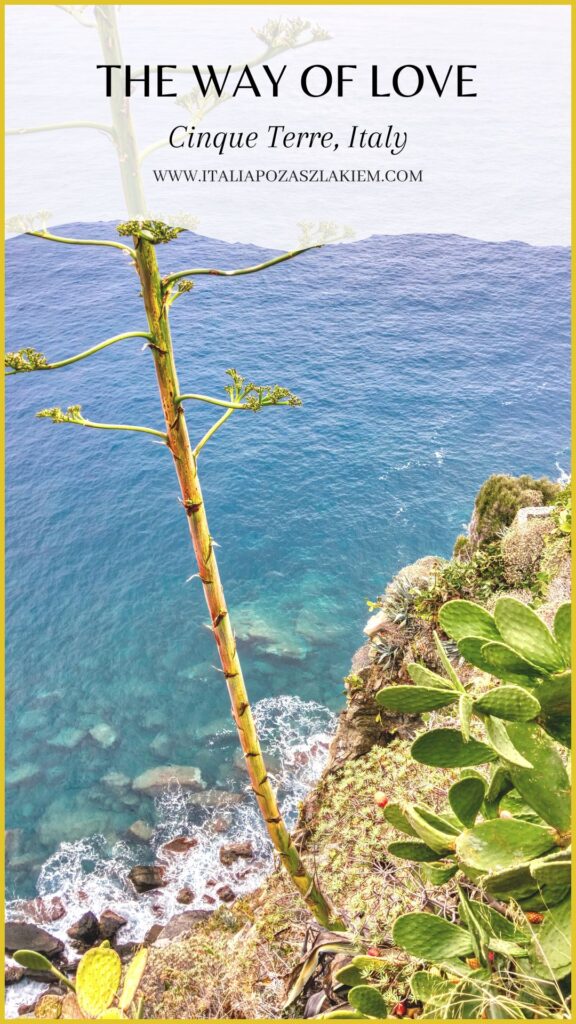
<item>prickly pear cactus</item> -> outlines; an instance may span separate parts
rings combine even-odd
[[[393,937],[395,944],[403,948],[415,957],[429,960],[433,962],[441,962],[456,957],[463,957],[474,952],[471,937],[467,930],[431,913],[412,912],[397,918],[393,930]]]
[[[98,1017],[110,1007],[120,984],[122,969],[121,961],[117,952],[109,947],[101,946],[90,949],[82,958],[79,964],[76,977],[76,996],[82,1012],[88,1017]]]
[[[386,1018],[387,1014],[387,1005],[379,991],[375,987],[368,985],[358,985],[350,990],[348,994],[348,999],[351,1006],[366,1016],[379,1019]]]
[[[469,673],[464,686],[437,640],[437,646],[446,678],[420,666],[408,667],[414,686],[387,687],[377,698],[382,707],[423,714],[431,709],[440,720],[444,707],[451,720],[450,727],[423,730],[412,745],[411,755],[421,764],[460,770],[460,779],[449,788],[447,809],[439,811],[400,801],[385,807],[383,818],[403,837],[388,844],[390,854],[412,861],[425,884],[440,885],[453,878],[461,884],[458,919],[450,921],[435,913],[412,913],[399,917],[392,928],[395,943],[417,959],[436,966],[414,975],[413,993],[424,1005],[425,1017],[509,1016],[514,1001],[509,998],[512,963],[527,964],[540,979],[562,980],[570,970],[569,935],[570,886],[570,782],[561,746],[570,743],[570,604],[558,609],[552,633],[533,610],[510,597],[497,600],[493,615],[469,601],[449,601],[440,612],[440,625],[457,643],[461,656],[487,676]],[[550,986],[531,977],[531,996],[546,1009],[550,1004]],[[489,905],[494,898],[503,903],[515,900],[515,923]],[[471,900],[466,888],[473,881],[479,897]],[[521,926],[521,911],[526,913],[527,928]],[[458,715],[460,728],[452,725]]]
[[[148,949],[142,948],[135,954],[126,971],[122,992],[119,999],[119,1007],[123,1010],[127,1011],[130,1007],[135,997],[145,969],[148,957]]]

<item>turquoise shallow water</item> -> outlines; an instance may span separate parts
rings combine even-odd
[[[568,465],[569,251],[515,243],[487,243],[454,236],[377,237],[315,252],[263,274],[234,280],[203,279],[173,307],[173,324],[182,388],[219,394],[229,365],[260,383],[284,383],[302,396],[304,407],[235,415],[201,457],[206,502],[251,695],[258,702],[282,771],[299,770],[293,751],[330,725],[330,713],[342,706],[342,684],[366,616],[365,598],[375,596],[399,567],[429,552],[448,555],[482,481],[493,471],[557,475]],[[209,787],[236,791],[243,785],[233,765],[234,738],[210,738],[228,728],[228,702],[212,649],[203,599],[194,569],[170,456],[150,439],[53,425],[33,418],[40,407],[81,403],[88,418],[162,427],[150,354],[136,338],[58,373],[22,376],[8,380],[8,608],[7,687],[9,772],[7,827],[20,830],[8,875],[9,896],[33,894],[40,869],[65,839],[65,861],[51,859],[40,880],[45,892],[90,874],[135,817],[154,818],[160,830],[183,823],[176,803],[123,802],[99,780],[111,770],[131,776],[168,761],[199,766]],[[113,334],[144,326],[135,278],[121,253],[60,246],[23,236],[8,242],[8,349],[34,345],[53,359],[66,357]],[[261,260],[263,251],[187,234],[159,252],[163,270],[206,264],[232,267]],[[199,438],[213,418],[209,407],[189,407],[190,433]],[[62,232],[114,238],[112,225],[67,225]],[[106,750],[87,731],[105,721],[118,739]]]

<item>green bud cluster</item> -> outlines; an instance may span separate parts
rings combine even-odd
[[[248,381],[234,369],[227,369],[227,373],[232,379],[232,384],[224,389],[232,402],[241,404],[243,408],[257,411],[263,407],[268,406],[282,404],[293,406],[302,406],[302,401],[295,394],[288,389],[278,385],[270,386],[260,386]]]
[[[155,245],[163,243],[167,243],[177,238],[183,229],[179,227],[174,227],[157,220],[131,220],[118,225],[117,229],[119,236],[130,236],[144,239]]]
[[[47,408],[36,413],[37,418],[45,418],[50,419],[55,423],[85,423],[84,419],[81,413],[81,405],[73,405],[68,407],[65,411],[58,407]]]
[[[16,352],[9,352],[5,353],[5,367],[16,372],[26,372],[48,368],[48,362],[44,354],[31,347],[27,347],[21,349]]]

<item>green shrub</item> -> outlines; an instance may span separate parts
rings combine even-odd
[[[437,625],[440,609],[448,600],[456,598],[476,599],[485,603],[492,595],[507,587],[504,562],[499,541],[475,551],[469,559],[463,560],[456,558],[443,564],[434,577],[429,586],[415,591],[414,604],[415,613],[419,618]]]
[[[471,545],[475,548],[487,545],[497,540],[512,522],[519,509],[536,505],[548,505],[553,503],[558,496],[561,486],[545,477],[536,479],[528,475],[514,477],[502,474],[496,474],[488,478],[480,489],[476,498],[470,530]]]

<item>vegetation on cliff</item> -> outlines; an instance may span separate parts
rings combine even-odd
[[[347,923],[344,935],[312,927],[306,908],[295,899],[285,874],[275,870],[258,890],[191,924],[187,935],[151,947],[140,991],[148,1018],[210,1018],[305,1017],[463,1019],[488,1017],[566,1019],[570,1017],[569,890],[569,787],[566,746],[569,736],[569,684],[570,488],[550,484],[551,507],[531,499],[493,535],[446,560],[431,556],[403,569],[373,606],[365,644],[355,656],[345,684],[347,696],[324,775],[302,806],[294,841]]]

